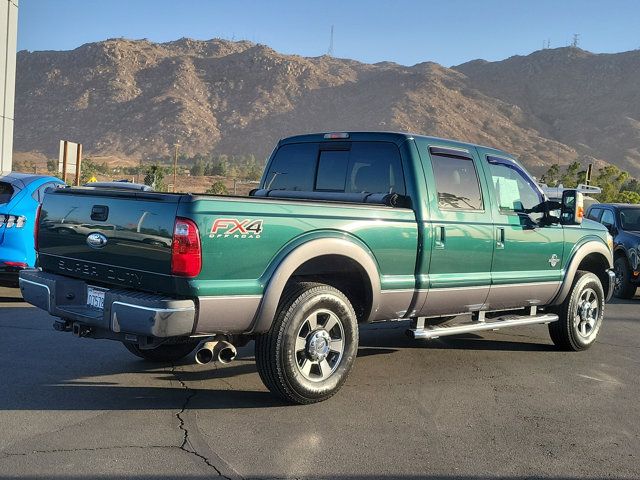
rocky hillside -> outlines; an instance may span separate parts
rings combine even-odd
[[[475,61],[450,69],[430,62],[407,67],[387,62],[372,65],[324,56],[312,58],[282,55],[267,47],[246,42],[180,40],[163,44],[118,39],[84,45],[72,51],[18,52],[14,149],[23,155],[56,157],[58,139],[65,138],[84,143],[85,155],[115,157],[125,161],[150,161],[169,154],[172,144],[179,142],[187,155],[214,153],[267,155],[279,137],[309,131],[362,130],[397,130],[456,138],[502,148],[518,155],[536,173],[553,162],[604,160],[625,167],[636,175],[640,174],[639,132],[640,94],[639,80],[640,52],[611,55],[596,55],[576,49],[554,49],[492,63]]]

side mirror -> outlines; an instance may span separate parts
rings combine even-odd
[[[582,193],[576,190],[565,190],[562,195],[561,208],[561,223],[565,225],[576,225],[581,224],[584,216],[584,197]]]

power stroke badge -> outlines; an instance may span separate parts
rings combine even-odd
[[[263,231],[263,219],[246,219],[242,220],[230,218],[219,218],[214,221],[209,236],[211,238],[227,238],[250,239],[259,239]]]

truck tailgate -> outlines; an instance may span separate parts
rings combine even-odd
[[[171,291],[173,284],[171,273],[171,249],[175,216],[180,196],[159,193],[88,189],[63,189],[46,194],[42,206],[38,239],[39,265],[46,271],[83,279],[100,284],[115,285],[153,292]]]

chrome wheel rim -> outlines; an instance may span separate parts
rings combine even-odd
[[[590,288],[586,288],[580,294],[574,319],[574,323],[577,332],[582,338],[590,338],[596,330],[597,324],[599,319],[600,307],[598,296],[594,290]]]
[[[303,377],[310,381],[317,382],[324,381],[332,375],[340,363],[344,352],[344,329],[341,321],[337,315],[326,309],[314,310],[302,323],[295,338],[295,354],[296,366]]]
[[[622,268],[618,265],[620,264],[615,264],[614,267],[615,280],[614,281],[614,293],[619,294],[621,290],[623,281],[623,273]]]

